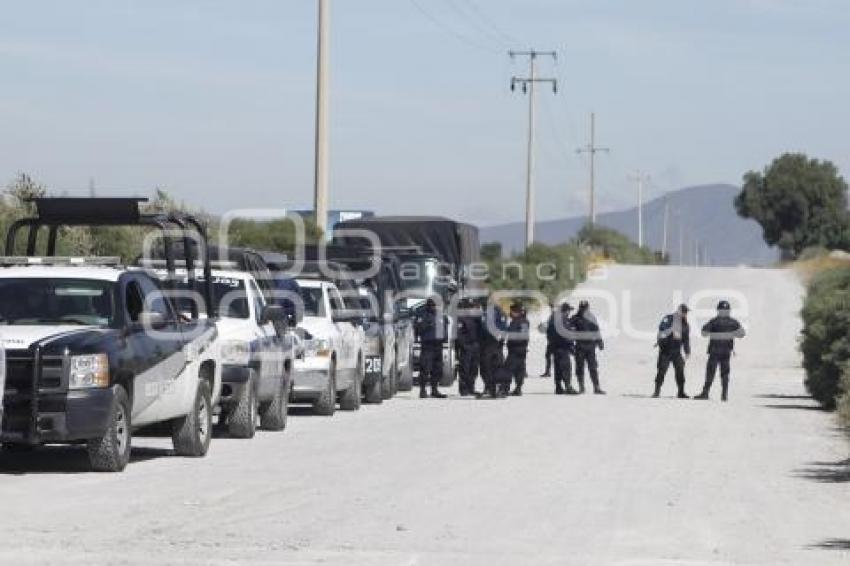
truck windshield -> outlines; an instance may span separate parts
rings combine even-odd
[[[408,295],[423,298],[437,295],[446,298],[447,296],[450,278],[450,270],[434,258],[402,258],[399,275],[403,289]]]
[[[323,296],[323,290],[318,287],[308,287],[302,286],[300,289],[300,293],[304,306],[304,316],[315,317],[326,317],[325,312]]]
[[[10,278],[0,280],[0,325],[55,325],[59,324],[101,326],[111,326],[114,319],[115,308],[114,297],[115,282],[99,280],[43,278]]]

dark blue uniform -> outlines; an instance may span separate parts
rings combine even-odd
[[[678,388],[678,396],[686,399],[685,389],[685,361],[682,353],[689,356],[691,351],[689,336],[690,329],[686,317],[677,313],[665,316],[659,326],[657,345],[659,349],[656,380],[655,379],[656,389],[653,396],[658,398],[668,369],[671,364],[674,366],[676,383]]]
[[[493,396],[506,393],[510,378],[505,370],[503,349],[504,345],[504,332],[507,327],[504,313],[498,305],[490,304],[487,309],[482,321],[481,348],[481,360],[480,364],[481,376],[485,385],[485,394]]]
[[[457,323],[456,346],[457,355],[459,362],[458,366],[459,376],[459,393],[463,396],[475,394],[475,383],[478,376],[481,353],[481,340],[483,329],[482,315],[475,316],[460,316]]]
[[[718,366],[720,371],[722,390],[722,400],[726,401],[728,397],[730,370],[730,361],[734,348],[734,339],[745,337],[745,331],[739,322],[730,316],[721,314],[704,325],[702,329],[702,335],[710,339],[708,347],[708,357],[705,382],[702,393],[698,398],[707,400]]]
[[[547,341],[551,346],[554,360],[555,378],[555,394],[561,394],[569,393],[574,394],[578,392],[571,385],[572,374],[571,359],[575,352],[574,329],[571,317],[568,312],[561,311],[558,315],[561,321],[560,330],[554,314],[550,317],[547,327]]]
[[[604,393],[600,387],[596,349],[604,349],[604,343],[602,339],[599,327],[593,315],[585,309],[580,308],[577,313],[571,320],[576,344],[575,351],[576,373],[580,392],[585,392],[584,379],[585,366],[588,371],[594,388],[594,392],[600,394]]]
[[[414,327],[420,342],[420,374],[419,379],[422,396],[427,396],[427,384],[431,385],[432,395],[439,397],[437,388],[442,377],[443,371],[443,346],[447,340],[448,328],[447,317],[437,311],[435,307],[427,306],[415,320]]]
[[[508,354],[505,364],[506,369],[508,373],[508,385],[510,385],[510,378],[514,380],[515,386],[514,395],[522,395],[522,387],[527,376],[526,363],[529,340],[529,323],[524,313],[512,313],[511,320],[508,326],[507,345]]]

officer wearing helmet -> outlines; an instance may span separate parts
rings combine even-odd
[[[724,402],[728,400],[728,394],[730,371],[730,360],[734,347],[734,340],[744,337],[746,333],[740,322],[731,317],[731,307],[728,301],[722,299],[717,306],[717,315],[705,324],[702,328],[702,336],[709,338],[708,357],[705,383],[701,394],[695,399],[708,400],[712,384],[719,366],[722,389],[721,397]]]
[[[575,368],[579,389],[578,393],[585,393],[584,378],[584,372],[586,366],[594,388],[594,394],[604,395],[605,391],[601,389],[598,371],[598,363],[596,355],[596,349],[604,350],[604,344],[596,318],[591,312],[588,301],[582,300],[576,313],[571,319],[572,329],[575,339]]]
[[[499,398],[507,396],[510,377],[505,367],[504,350],[504,335],[508,325],[505,314],[498,304],[491,296],[487,303],[482,322],[480,371],[485,387],[482,397]]]
[[[678,398],[683,399],[689,398],[685,391],[685,362],[682,352],[688,358],[691,352],[689,334],[690,330],[687,319],[689,308],[683,303],[673,314],[666,315],[662,320],[659,326],[657,344],[659,350],[655,385],[654,398],[658,398],[668,369],[671,364],[674,366],[676,383],[678,388]]]
[[[439,391],[438,386],[443,373],[443,344],[447,341],[448,327],[448,319],[437,306],[434,298],[429,298],[426,302],[424,310],[415,318],[414,327],[420,342],[420,373],[419,377],[420,391],[420,397],[425,398],[429,397],[428,388],[429,383],[431,389],[430,396],[436,398],[443,398],[447,396]]]

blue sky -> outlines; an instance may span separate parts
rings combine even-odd
[[[331,206],[367,208],[386,213],[438,213],[486,224],[523,218],[526,99],[508,89],[510,75],[526,73],[525,64],[508,59],[508,48],[557,49],[560,56],[556,65],[541,61],[541,72],[561,78],[560,93],[539,92],[537,192],[539,220],[586,212],[587,162],[573,151],[586,142],[589,111],[597,112],[599,143],[611,147],[611,154],[599,156],[599,209],[610,210],[633,205],[636,191],[626,176],[638,167],[654,176],[650,195],[692,184],[739,181],[744,170],[761,167],[780,152],[801,150],[836,162],[845,174],[850,168],[850,73],[850,9],[842,0],[332,0]],[[0,32],[0,183],[24,170],[57,191],[84,192],[93,177],[100,194],[141,194],[159,186],[214,213],[244,207],[297,207],[312,200],[316,1],[312,0],[47,1],[3,2]]]

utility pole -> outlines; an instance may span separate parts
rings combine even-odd
[[[638,202],[637,206],[638,228],[638,246],[642,248],[643,244],[643,193],[644,183],[649,182],[650,176],[639,171],[638,171],[629,178],[637,182],[637,186]]]
[[[600,147],[596,145],[595,127],[595,113],[591,113],[590,130],[590,143],[586,146],[577,150],[578,154],[589,153],[590,161],[589,167],[590,171],[589,202],[589,223],[592,228],[596,221],[595,194],[595,155],[599,152],[610,152],[610,148],[604,147]]]
[[[668,252],[668,234],[669,212],[669,197],[665,193],[664,202],[663,231],[662,248],[662,257],[666,257]]]
[[[684,265],[684,224],[680,214],[677,214],[678,223],[679,229],[679,265],[682,266]]]
[[[330,9],[330,0],[318,0],[318,24],[316,105],[314,209],[316,224],[323,233],[327,234],[328,198],[328,166],[329,162],[328,121],[329,57]]]
[[[541,78],[537,77],[536,61],[539,56],[546,56],[557,60],[557,53],[553,51],[543,52],[532,50],[526,51],[509,51],[509,56],[513,59],[519,56],[529,58],[529,75],[525,77],[512,76],[511,81],[511,90],[515,91],[517,85],[521,86],[523,93],[528,94],[529,99],[526,186],[526,248],[530,247],[534,240],[535,208],[534,181],[535,98],[536,83],[551,83],[554,93],[557,93],[557,79],[551,78]]]

